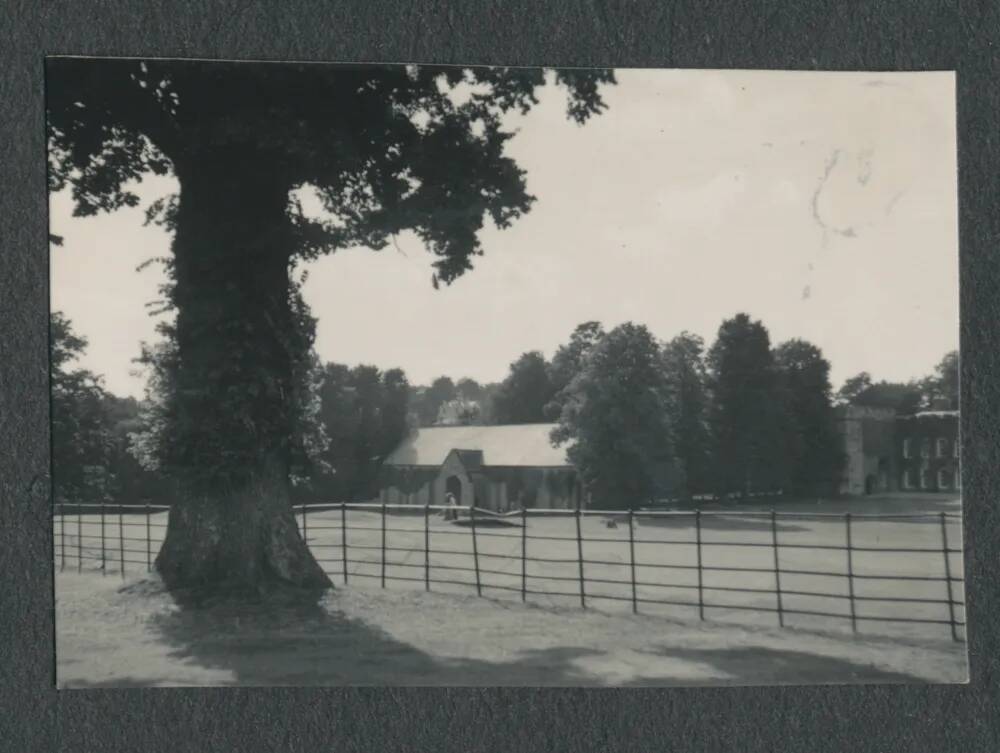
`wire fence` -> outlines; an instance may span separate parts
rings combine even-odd
[[[599,606],[659,614],[688,610],[700,619],[756,616],[779,625],[839,623],[857,633],[894,626],[949,632],[953,641],[965,642],[965,612],[960,513],[865,514],[761,511],[618,511],[526,509],[500,514],[473,507],[355,503],[321,503],[294,507],[301,534],[326,572],[346,584],[356,579],[397,587],[489,595],[557,605]],[[166,507],[154,505],[85,506],[57,504],[54,519],[54,552],[59,570],[98,566],[103,573],[151,569],[166,530]]]

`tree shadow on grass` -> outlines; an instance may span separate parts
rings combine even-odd
[[[644,652],[654,656],[702,662],[716,667],[732,677],[724,680],[709,679],[684,683],[692,685],[855,684],[927,684],[928,680],[915,676],[883,669],[870,664],[859,664],[840,658],[819,655],[798,651],[751,646],[719,649],[681,649],[664,645]],[[626,685],[649,685],[650,681],[639,679]]]
[[[396,639],[377,628],[322,605],[304,603],[295,605],[217,605],[207,608],[186,608],[153,618],[153,628],[170,648],[171,659],[231,673],[232,680],[220,684],[243,686],[559,686],[600,685],[602,680],[579,670],[573,663],[576,658],[604,652],[572,647],[564,647],[526,652],[510,662],[495,663],[486,661],[435,657]],[[158,678],[123,677],[95,683],[75,681],[72,687],[141,687],[156,684]]]

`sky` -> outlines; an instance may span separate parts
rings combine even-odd
[[[409,232],[381,251],[347,249],[309,264],[305,296],[319,320],[316,347],[322,360],[403,368],[415,385],[443,375],[499,382],[520,353],[539,349],[549,358],[581,321],[598,320],[609,328],[628,320],[645,324],[662,340],[688,330],[712,342],[722,320],[742,311],[764,322],[774,343],[801,337],[819,346],[831,364],[834,387],[864,369],[878,379],[903,380],[928,374],[944,353],[958,348],[957,165],[954,78],[951,73],[846,73],[652,70],[617,70],[618,85],[603,89],[608,111],[580,127],[565,117],[565,93],[553,85],[541,90],[539,106],[507,121],[517,131],[506,150],[527,172],[528,191],[538,198],[530,212],[503,231],[489,225],[480,234],[484,252],[471,271],[440,291],[431,287],[432,258]],[[145,259],[169,254],[170,237],[159,227],[146,227],[141,206],[93,218],[72,218],[72,201],[64,191],[50,198],[51,230],[65,241],[51,250],[51,301],[90,342],[80,365],[104,375],[106,386],[116,394],[142,396],[143,379],[133,373],[140,342],[158,339],[144,305],[155,298],[163,274],[157,265],[135,270]],[[150,177],[135,188],[145,204],[177,189],[172,177]]]

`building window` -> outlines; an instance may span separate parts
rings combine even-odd
[[[948,490],[951,488],[952,484],[951,472],[947,469],[941,468],[938,472],[938,488],[941,490]]]
[[[923,469],[920,475],[920,489],[925,490],[932,488],[933,482],[931,471],[928,469]]]
[[[915,488],[915,473],[913,469],[905,469],[902,475],[901,483],[903,490],[911,490]]]
[[[938,458],[942,458],[946,456],[947,444],[947,439],[940,437],[936,439],[936,455]]]
[[[931,453],[931,443],[930,438],[923,438],[921,445],[921,457],[925,458],[929,458]]]
[[[957,435],[953,443],[953,457],[958,460],[959,457],[959,439]]]
[[[903,438],[902,453],[904,458],[908,459],[912,457],[911,446],[911,438]]]

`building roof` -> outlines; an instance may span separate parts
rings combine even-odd
[[[486,466],[525,467],[566,467],[571,465],[564,447],[554,448],[548,436],[557,424],[522,424],[489,426],[444,426],[415,429],[387,458],[385,464],[395,466],[440,466],[452,450],[477,451],[482,453],[482,464]]]
[[[902,416],[901,418],[907,419],[912,418],[935,417],[959,417],[959,410],[923,410],[909,416]]]

